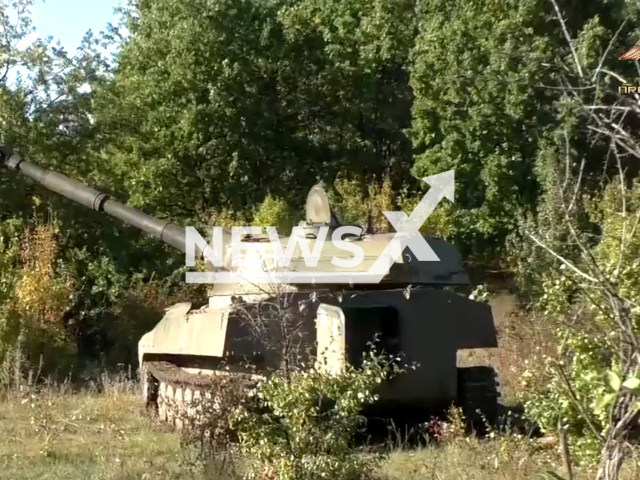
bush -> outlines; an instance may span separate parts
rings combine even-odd
[[[546,272],[540,287],[543,294],[536,306],[544,312],[558,342],[557,353],[523,374],[525,381],[533,383],[538,387],[525,394],[527,412],[548,432],[555,432],[560,424],[569,430],[575,455],[578,459],[588,463],[597,463],[601,452],[602,442],[612,428],[610,408],[618,393],[625,390],[625,385],[635,386],[638,372],[623,372],[618,357],[619,334],[615,322],[615,311],[604,291],[580,278],[563,264],[553,270]],[[640,285],[637,274],[640,251],[640,237],[634,233],[640,213],[640,183],[621,196],[619,183],[613,182],[604,193],[594,198],[589,209],[590,218],[602,228],[599,242],[591,251],[592,257],[605,277],[615,282],[622,297],[633,305],[640,305]],[[637,307],[630,313],[636,325],[633,335],[640,339],[640,333],[637,329],[639,315]],[[576,258],[576,266],[588,272],[587,267]]]
[[[390,178],[386,176],[379,182],[373,181],[365,185],[361,180],[355,179],[338,178],[335,182],[333,188],[329,193],[332,201],[332,205],[342,223],[349,225],[355,225],[366,229],[370,223],[375,233],[386,233],[390,231],[390,224],[382,212],[387,211],[395,211],[397,202],[396,195],[393,190]]]
[[[74,346],[65,329],[64,317],[71,305],[73,296],[73,282],[59,262],[57,232],[54,224],[37,224],[21,232],[22,240],[14,243],[13,248],[5,249],[3,262],[12,263],[14,276],[3,275],[3,289],[0,307],[0,362],[4,383],[9,380],[9,375],[13,374],[15,381],[19,383],[22,368],[26,368],[53,364],[58,367],[64,367],[64,360],[73,358]],[[16,248],[20,249],[17,255]]]
[[[353,480],[371,477],[380,460],[378,456],[363,456],[353,448],[353,438],[365,425],[360,413],[362,408],[377,399],[376,388],[383,380],[402,372],[401,368],[386,358],[370,353],[365,357],[362,367],[358,369],[348,366],[343,373],[333,376],[316,369],[295,372],[291,375],[275,374],[256,389],[254,393],[258,405],[257,409],[239,408],[232,417],[232,423],[239,436],[241,450],[248,461],[246,479],[269,478],[276,480],[307,480],[318,479]]]
[[[267,196],[255,213],[253,220],[252,225],[264,227],[275,227],[280,235],[288,235],[291,231],[295,223],[294,214],[283,199]]]

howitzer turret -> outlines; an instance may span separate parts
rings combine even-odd
[[[378,284],[366,284],[351,280],[340,284],[315,285],[301,282],[270,289],[268,284],[218,284],[212,286],[208,307],[193,311],[189,303],[172,306],[155,328],[143,336],[138,347],[140,366],[144,374],[144,395],[147,403],[163,419],[181,426],[183,407],[201,394],[217,374],[230,371],[245,379],[255,380],[243,366],[251,363],[263,376],[281,363],[283,353],[264,342],[272,328],[269,317],[275,315],[275,323],[293,322],[296,350],[286,365],[314,365],[331,373],[340,372],[348,363],[357,365],[375,336],[384,351],[392,355],[401,353],[421,367],[381,386],[376,413],[393,412],[429,414],[457,402],[468,417],[492,419],[497,415],[499,394],[495,373],[490,367],[457,368],[456,354],[460,349],[497,348],[497,336],[490,307],[453,292],[450,288],[471,285],[460,255],[454,245],[431,237],[428,242],[438,256],[438,261],[421,261],[410,251],[403,251]],[[0,165],[25,175],[52,191],[94,210],[115,217],[184,252],[188,250],[185,229],[171,222],[154,218],[75,180],[25,161],[4,145],[0,150]],[[351,278],[369,270],[393,239],[394,234],[353,235],[348,241],[365,251],[359,266],[342,267],[331,260],[335,258],[350,259],[343,248],[328,240],[321,246],[316,268],[321,272],[355,273]],[[320,228],[335,230],[340,224],[322,187],[316,185],[308,195],[304,229],[309,250],[314,252]],[[294,255],[288,268],[296,272],[310,272],[302,257]],[[274,251],[267,237],[253,238],[249,241],[263,242],[268,254]],[[288,341],[287,351],[291,354],[291,339],[276,338],[267,341]],[[287,249],[289,239],[280,237],[281,251]],[[223,268],[232,271],[227,251]],[[278,336],[287,329],[274,328]],[[223,240],[228,251],[228,237]]]

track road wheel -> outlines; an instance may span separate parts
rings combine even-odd
[[[145,370],[143,372],[144,383],[143,386],[143,394],[146,409],[152,414],[157,414],[158,410],[160,393],[160,382],[150,373]]]

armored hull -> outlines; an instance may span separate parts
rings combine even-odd
[[[444,289],[423,286],[411,288],[389,288],[290,292],[285,295],[289,309],[285,315],[292,315],[298,337],[295,358],[298,367],[313,365],[326,369],[328,374],[337,373],[348,363],[357,366],[375,337],[380,348],[390,355],[402,355],[403,361],[418,364],[416,368],[382,385],[379,392],[379,401],[367,414],[404,421],[422,421],[454,404],[461,405],[469,418],[476,417],[478,408],[489,420],[497,414],[499,391],[494,372],[486,367],[457,368],[457,352],[464,349],[497,347],[496,334],[490,307]],[[282,356],[276,351],[271,351],[252,335],[251,325],[247,325],[247,305],[235,296],[211,296],[211,305],[206,308],[192,311],[187,303],[170,308],[163,320],[139,342],[140,362],[148,373],[145,401],[159,412],[160,418],[175,423],[175,416],[166,416],[164,404],[184,403],[186,409],[195,392],[209,391],[218,375],[233,375],[251,385],[268,376],[269,372],[282,366]],[[283,299],[264,294],[263,298],[252,297],[250,305],[282,303]],[[172,375],[168,376],[157,365],[172,366]]]

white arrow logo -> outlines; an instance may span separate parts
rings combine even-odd
[[[455,178],[454,169],[432,176],[421,179],[432,187],[418,204],[409,217],[403,212],[383,212],[397,232],[393,239],[388,245],[369,271],[369,273],[380,277],[380,281],[407,246],[409,247],[419,261],[440,261],[438,257],[419,230],[444,197],[448,198],[451,202],[455,202]]]
[[[402,233],[414,233],[419,231],[444,196],[454,203],[455,183],[455,170],[445,172],[421,179],[432,187],[419,203],[409,217],[403,212],[383,212],[397,232]]]

